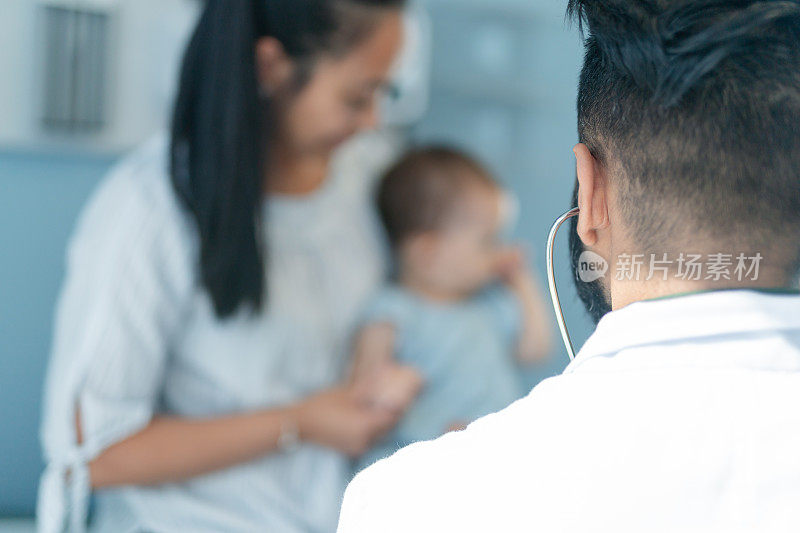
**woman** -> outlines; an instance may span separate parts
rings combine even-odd
[[[54,348],[46,386],[43,438],[48,464],[40,487],[39,515],[40,531],[84,530],[91,488],[95,490],[92,529],[99,531],[333,531],[348,470],[348,455],[358,455],[396,422],[397,414],[368,409],[356,392],[338,385],[345,362],[347,333],[358,307],[383,276],[383,263],[367,200],[366,178],[389,160],[389,151],[369,145],[333,151],[355,133],[376,123],[375,100],[402,40],[400,0],[209,0],[185,54],[170,139],[154,140],[110,173],[83,213],[68,253],[68,272],[58,308]]]

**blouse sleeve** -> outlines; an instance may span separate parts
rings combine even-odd
[[[192,281],[188,240],[177,204],[170,205],[171,192],[158,187],[145,187],[139,177],[123,170],[111,176],[96,193],[84,212],[68,248],[67,271],[56,313],[53,350],[46,380],[42,437],[47,464],[40,488],[38,516],[40,532],[60,531],[66,526],[71,531],[84,531],[89,487],[87,463],[108,447],[141,429],[150,421],[158,399],[171,339],[177,329]],[[76,406],[80,408],[81,440],[79,444],[75,428]]]

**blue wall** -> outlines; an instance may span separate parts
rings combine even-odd
[[[32,514],[38,478],[42,465],[38,434],[43,373],[50,346],[53,311],[63,274],[65,246],[78,212],[94,186],[113,162],[110,156],[41,153],[36,152],[0,151],[0,290],[0,435],[0,516]]]

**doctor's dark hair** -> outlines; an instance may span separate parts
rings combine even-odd
[[[278,40],[295,66],[294,88],[299,91],[311,76],[316,60],[323,55],[342,56],[369,36],[386,10],[401,9],[404,0],[207,0],[183,58],[171,129],[170,173],[175,192],[194,220],[199,236],[199,268],[202,285],[209,292],[217,317],[231,316],[244,303],[256,311],[261,310],[266,291],[265,254],[261,211],[266,149],[271,135],[272,111],[269,97],[259,93],[255,60],[255,46],[259,38],[269,36]]]
[[[577,101],[579,138],[619,185],[621,211],[643,253],[668,252],[670,246],[697,245],[696,238],[719,243],[721,253],[729,246],[769,252],[773,266],[790,275],[800,267],[800,37],[800,1],[686,0],[570,0],[567,15],[578,21],[586,43]]]

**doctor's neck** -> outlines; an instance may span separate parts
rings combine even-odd
[[[683,224],[683,230],[674,232],[674,241],[669,243],[641,245],[639,240],[631,238],[632,231],[625,225],[619,211],[612,207],[599,223],[578,220],[578,232],[587,251],[594,252],[578,263],[579,278],[592,270],[604,273],[599,282],[613,311],[634,302],[687,293],[729,289],[798,289],[798,282],[793,267],[795,259],[787,247],[775,242],[766,242],[759,246],[734,238],[701,238],[702,231],[692,228],[688,219],[682,219],[675,225]],[[591,207],[585,214],[591,216]],[[592,266],[593,259],[598,265]]]
[[[611,214],[610,219],[592,230],[581,229],[580,219],[578,225],[586,250],[595,253],[578,262],[578,274],[581,279],[593,269],[604,274],[599,281],[612,310],[617,310],[634,302],[693,292],[733,289],[797,289],[797,278],[790,274],[792,261],[783,250],[772,243],[766,243],[761,247],[739,243],[734,239],[676,239],[677,244],[642,247],[629,237],[630,231],[623,227],[617,214]],[[700,231],[688,232],[696,236]],[[598,265],[593,266],[591,261],[596,261]]]
[[[689,220],[682,219],[683,231],[673,233],[673,242],[641,246],[640,240],[631,238],[632,232],[624,225],[619,213],[612,209],[606,221],[591,230],[582,229],[579,220],[579,234],[583,239],[584,249],[597,254],[586,259],[599,261],[604,274],[599,281],[612,310],[616,310],[638,301],[696,292],[736,289],[797,289],[797,278],[792,274],[794,258],[774,242],[764,242],[761,247],[736,238],[701,238],[701,230],[693,229]],[[578,261],[579,277],[585,278],[585,271],[592,268],[590,262]]]
[[[744,280],[740,281],[734,278],[730,280],[724,279],[716,280],[687,280],[677,279],[641,281],[619,280],[612,277],[608,282],[612,310],[617,310],[635,302],[688,293],[730,289],[792,289],[791,280],[775,272],[769,274],[761,271],[757,280]]]

